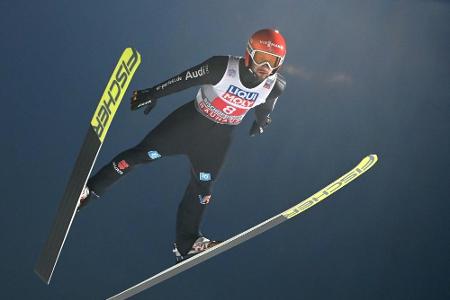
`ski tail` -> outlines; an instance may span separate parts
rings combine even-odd
[[[56,217],[50,231],[49,236],[39,257],[35,268],[35,272],[45,283],[49,284],[54,270],[75,215],[81,193],[89,177],[108,130],[129,84],[135,72],[141,61],[141,55],[134,49],[130,48],[126,48],[122,54],[113,72],[94,114],[91,120],[90,125],[64,193],[58,208]]]
[[[131,287],[126,290],[107,299],[108,300],[121,300],[126,299],[172,277],[194,266],[215,256],[240,244],[290,219],[317,204],[363,174],[373,166],[378,160],[377,155],[371,154],[366,157],[354,168],[316,193],[287,210],[243,232],[232,237],[218,245],[169,268]]]

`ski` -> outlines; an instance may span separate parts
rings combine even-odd
[[[45,283],[49,284],[54,270],[70,228],[76,212],[80,195],[89,177],[108,130],[121,101],[132,78],[141,61],[141,56],[134,48],[126,48],[122,54],[111,76],[99,103],[91,120],[90,125],[64,193],[59,205],[56,217],[51,228],[50,233],[34,269],[37,274]]]
[[[126,290],[107,299],[108,300],[117,300],[126,299],[176,275],[227,250],[232,248],[292,218],[320,202],[346,185],[360,176],[372,167],[376,163],[378,159],[377,155],[373,154],[366,157],[354,168],[333,182],[303,201],[283,212],[241,233],[234,236],[218,245],[171,267],[133,286]]]

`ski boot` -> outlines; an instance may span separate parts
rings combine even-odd
[[[98,198],[100,197],[92,190],[90,190],[88,186],[85,186],[83,189],[79,199],[79,204],[77,210],[78,213],[82,208],[86,206],[92,198],[94,195],[97,199]]]
[[[223,241],[212,241],[205,237],[201,236],[194,242],[191,249],[186,255],[182,256],[180,252],[178,251],[176,243],[174,243],[174,249],[171,251],[175,254],[176,258],[176,263],[180,263],[184,260],[194,256],[215,246],[221,243]]]

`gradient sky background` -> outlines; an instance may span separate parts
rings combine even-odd
[[[379,154],[380,162],[368,173],[316,207],[270,231],[141,294],[136,299],[450,299],[450,158],[450,1],[263,1],[170,1],[15,1],[0,2],[2,127],[1,210],[1,283],[3,299],[104,299],[174,264],[171,248],[174,235],[176,208],[188,181],[189,165],[185,157],[171,157],[135,171],[113,188],[104,198],[76,217],[49,287],[32,272],[48,233],[93,112],[121,51],[131,45],[141,52],[143,61],[115,118],[94,170],[106,163],[114,154],[137,143],[149,130],[180,105],[193,98],[197,89],[190,89],[163,99],[149,117],[128,109],[130,90],[147,88],[213,55],[243,55],[248,35],[261,28],[277,26],[288,41],[288,54],[283,71],[288,85],[273,114],[273,124],[262,137],[250,138],[247,133],[254,116],[250,112],[238,131],[205,218],[204,233],[216,239],[226,239],[294,205],[348,170],[369,153]]]

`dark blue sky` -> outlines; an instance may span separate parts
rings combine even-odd
[[[187,184],[189,166],[184,157],[172,157],[137,170],[118,184],[100,201],[76,217],[50,286],[44,285],[32,270],[46,238],[92,114],[117,59],[125,47],[134,46],[144,59],[129,90],[147,88],[213,55],[222,54],[243,55],[248,35],[261,28],[276,26],[287,37],[288,53],[283,72],[287,80],[287,90],[278,102],[271,127],[260,137],[250,138],[247,133],[254,116],[250,113],[239,129],[204,222],[204,233],[216,239],[226,239],[294,205],[348,170],[367,154],[379,154],[379,163],[365,175],[329,199],[294,219],[201,265],[139,295],[137,299],[450,299],[450,265],[449,175],[450,159],[450,1],[272,1],[244,2],[234,1],[205,1],[38,1],[2,1],[0,5],[2,130],[2,171],[1,266],[2,299],[101,299],[112,295],[171,265],[174,260],[171,251],[175,225],[175,210]],[[170,112],[193,97],[197,90],[191,89],[163,99],[149,117],[128,109],[129,92],[113,123],[96,165],[96,170],[118,152],[135,144]]]

